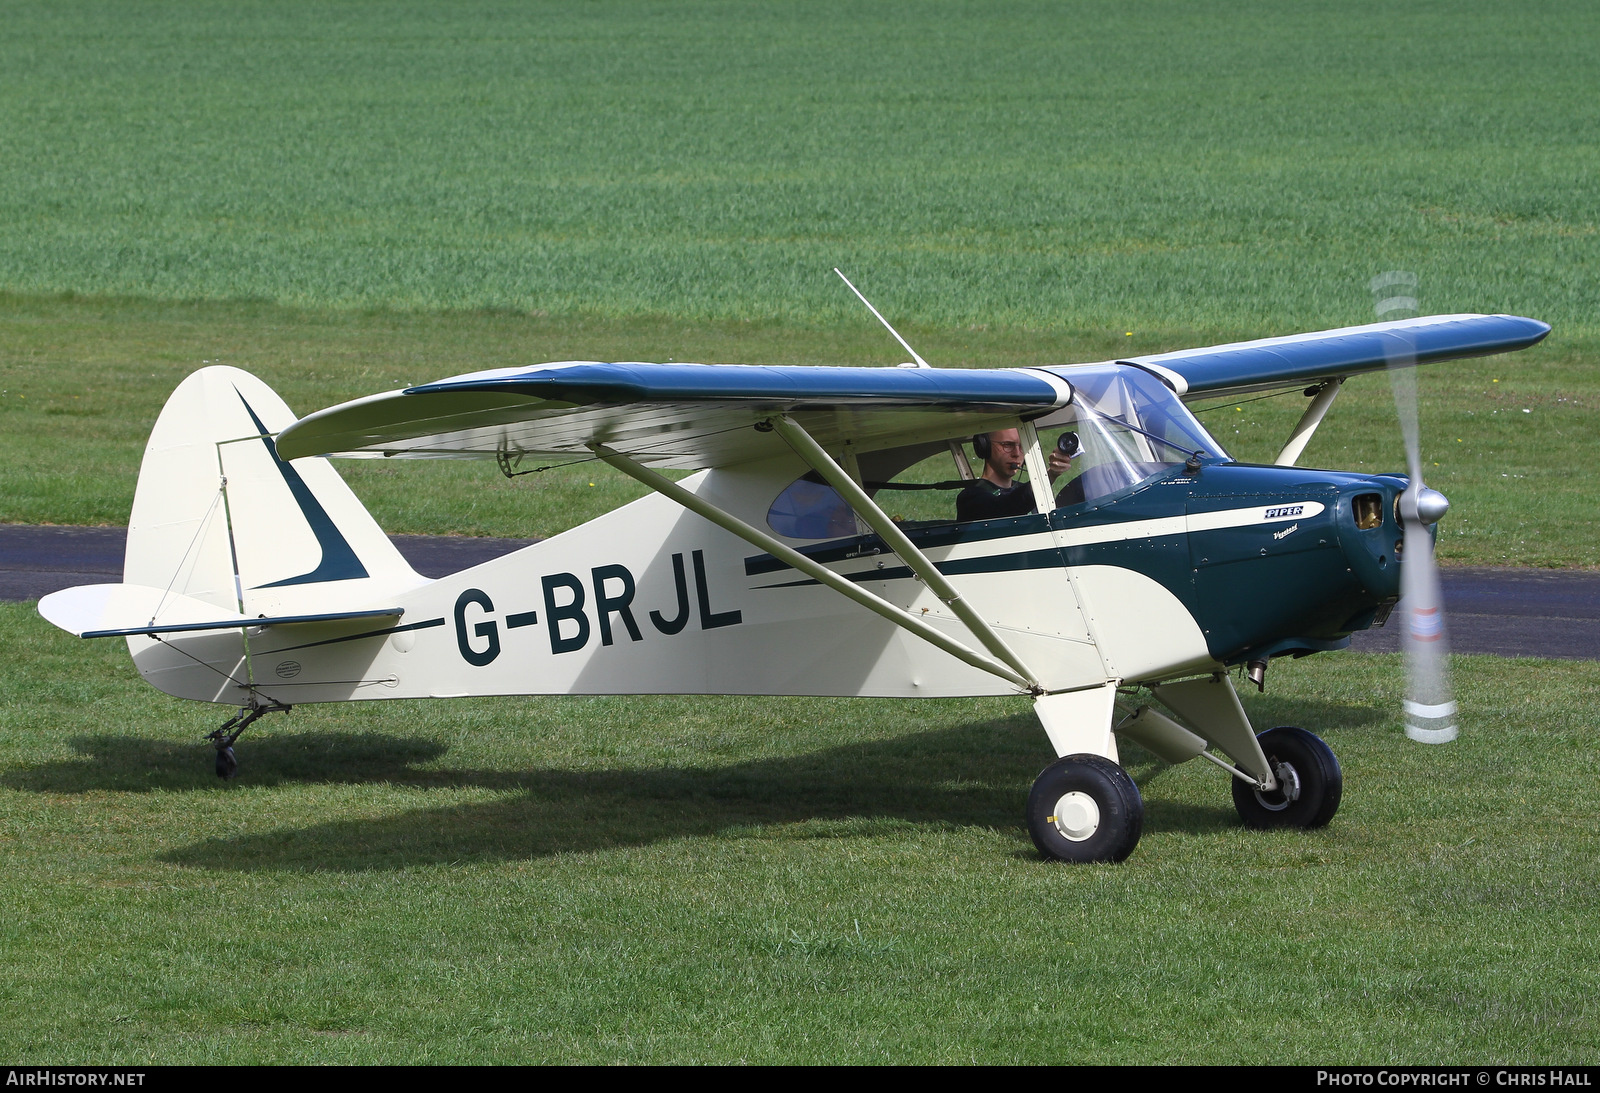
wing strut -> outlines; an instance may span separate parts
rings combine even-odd
[[[1327,413],[1344,382],[1344,377],[1338,377],[1312,389],[1314,393],[1310,403],[1275,460],[1276,465],[1293,467]]]
[[[765,533],[621,453],[597,443],[591,443],[587,446],[602,460],[623,473],[775,557],[801,572],[966,663],[1004,679],[1027,691],[1041,694],[1043,689],[1030,678],[1031,673],[1021,673],[949,636],[920,618],[861,587]]]
[[[829,482],[883,541],[966,626],[988,651],[1029,681],[1030,687],[1039,687],[1036,676],[993,628],[962,598],[961,594],[856,481],[852,479],[802,427],[784,414],[769,419],[775,430],[803,460]]]

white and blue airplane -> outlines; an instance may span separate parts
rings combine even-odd
[[[1043,855],[1067,861],[1121,861],[1141,837],[1143,799],[1117,758],[1120,736],[1173,763],[1203,757],[1229,772],[1240,816],[1253,827],[1321,827],[1338,809],[1343,775],[1330,749],[1303,728],[1253,729],[1227,670],[1239,665],[1259,687],[1270,659],[1342,648],[1352,632],[1383,622],[1400,595],[1402,569],[1431,567],[1431,529],[1446,503],[1422,485],[1416,458],[1410,476],[1300,469],[1296,462],[1347,377],[1388,367],[1507,352],[1536,344],[1550,328],[1530,318],[1471,314],[1428,317],[1090,364],[999,369],[820,367],[563,362],[469,374],[348,402],[299,418],[262,381],[229,366],[200,369],[175,389],[150,434],[131,512],[123,583],[70,588],[40,601],[45,618],[80,637],[124,636],[141,676],[166,694],[240,708],[215,734],[219,774],[234,774],[233,741],[252,720],[300,703],[493,695],[710,694],[927,697],[1013,695],[1029,699],[1058,758],[1037,777],[1027,804],[1028,829]],[[436,581],[408,565],[323,456],[493,458],[511,475],[523,459],[594,457],[649,487],[650,495],[549,539]],[[883,506],[911,469],[959,488],[974,477],[967,439],[1015,428],[1033,511],[995,519],[896,521]],[[1235,463],[1185,402],[1299,388],[1311,398],[1273,466]],[[1411,730],[1423,739],[1453,736],[1453,703],[1407,702]],[[1437,630],[1437,598],[1406,624],[1417,638]],[[1048,453],[1076,448],[1070,471],[1051,484]]]

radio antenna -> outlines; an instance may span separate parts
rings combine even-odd
[[[910,353],[919,368],[927,368],[931,367],[889,323],[856,287],[849,280],[836,266],[834,271],[896,340]]]

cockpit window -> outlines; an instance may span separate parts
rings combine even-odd
[[[911,526],[934,522],[947,522],[953,517],[954,493],[965,485],[950,442],[937,441],[861,454],[857,465],[866,491],[897,522]],[[783,489],[766,514],[769,527],[779,535],[797,539],[827,539],[853,536],[862,530],[847,502],[813,470]]]
[[[1038,423],[1043,446],[1069,453],[1076,451],[1070,472],[1054,483],[1058,507],[1091,502],[1129,488],[1178,464],[1185,464],[1195,452],[1203,462],[1226,458],[1225,452],[1170,390],[1151,374],[1130,366],[1062,370],[1075,391],[1071,405]]]
[[[855,516],[848,503],[814,471],[794,481],[782,492],[769,508],[767,519],[769,527],[779,535],[797,539],[830,539],[851,536],[857,533]]]
[[[1153,375],[1132,365],[1104,365],[1059,370],[1074,388],[1070,404],[1035,422],[1045,459],[1050,465],[1057,508],[1093,502],[1133,487],[1154,476],[1186,463],[1196,454],[1203,463],[1228,459],[1227,454],[1169,388]],[[865,489],[892,518],[909,526],[950,522],[957,513],[956,497],[983,468],[982,458],[956,455],[970,435],[860,454],[857,467]],[[792,482],[776,497],[767,514],[768,525],[778,534],[792,539],[828,539],[849,537],[865,530],[843,498],[813,471]],[[1032,511],[1032,495],[1025,468],[1013,479],[1018,507],[1010,516]],[[1061,460],[1049,460],[1052,448],[1072,456],[1069,469],[1057,476]]]

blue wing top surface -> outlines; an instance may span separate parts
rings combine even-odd
[[[691,469],[741,462],[788,451],[773,433],[753,428],[776,413],[790,414],[821,442],[832,447],[848,440],[865,450],[1003,427],[1023,417],[1041,416],[1068,402],[1071,386],[1046,370],[915,369],[580,362],[557,363],[471,374],[354,401],[307,416],[283,431],[275,443],[284,459],[327,453],[409,457],[589,455],[589,444],[600,443],[662,468]]]
[[[582,404],[602,402],[757,401],[797,409],[823,404],[977,407],[1048,407],[1056,405],[1060,391],[1045,378],[1029,371],[913,368],[567,362],[524,369],[505,369],[456,377],[406,389],[408,395],[448,392],[513,392],[542,399]]]
[[[1161,374],[1187,400],[1287,388],[1383,369],[1389,364],[1418,364],[1508,352],[1537,344],[1551,329],[1542,321],[1514,316],[1469,314],[1426,317],[1131,358],[1125,360]],[[1070,379],[1070,368],[1059,372]]]
[[[558,362],[468,374],[349,402],[301,418],[277,437],[282,458],[330,454],[412,457],[463,457],[585,454],[600,443],[660,467],[694,469],[760,458],[787,450],[772,432],[753,428],[775,413],[789,414],[830,449],[848,440],[860,451],[974,433],[1045,415],[1069,401],[1074,365],[1018,369],[901,368]],[[1124,359],[1119,361],[1158,374],[1185,400],[1295,387],[1402,364],[1502,353],[1535,344],[1550,331],[1543,322],[1506,315],[1453,315],[1414,319]]]

